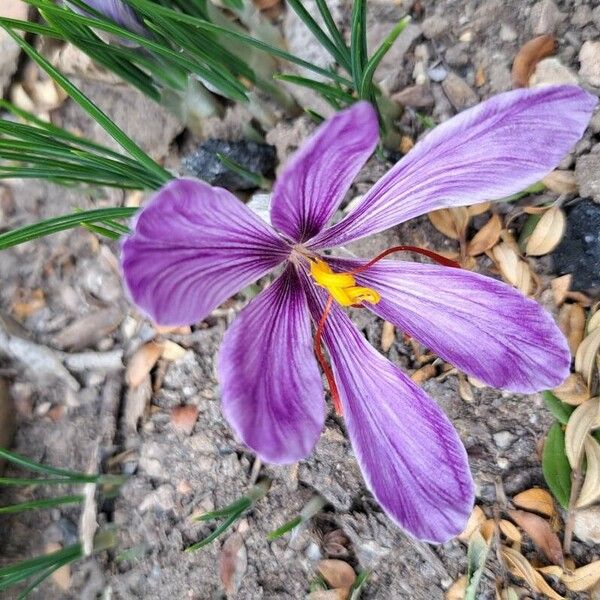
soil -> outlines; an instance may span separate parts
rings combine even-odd
[[[305,598],[320,558],[341,558],[372,572],[361,596],[364,600],[404,599],[437,600],[466,569],[466,547],[457,540],[436,547],[412,540],[392,525],[366,490],[339,418],[331,414],[313,456],[290,468],[263,466],[235,439],[220,413],[214,358],[225,329],[256,289],[241,293],[191,331],[165,334],[187,351],[174,363],[161,360],[135,393],[128,392],[122,367],[141,344],[153,339],[157,331],[130,306],[119,283],[118,246],[80,228],[4,251],[0,264],[0,326],[36,344],[35,348],[48,348],[62,365],[66,352],[87,359],[84,370],[27,369],[27,364],[0,355],[0,374],[7,378],[18,421],[13,448],[33,459],[52,465],[81,470],[103,468],[132,475],[116,499],[99,506],[98,522],[117,526],[118,551],[104,552],[73,565],[69,589],[61,590],[49,580],[31,595],[36,599],[173,599],[205,600],[221,598],[281,600]],[[542,0],[536,3],[517,0],[420,0],[396,3],[380,0],[368,2],[373,37],[383,34],[407,12],[412,10],[414,27],[377,74],[391,94],[413,85],[423,63],[433,102],[419,111],[439,122],[470,103],[511,88],[510,67],[518,48],[535,34],[556,33],[559,61],[577,77],[579,51],[583,42],[600,38],[600,5],[594,0]],[[500,485],[508,496],[543,482],[538,447],[552,420],[539,395],[524,396],[471,386],[472,397],[459,392],[459,375],[438,367],[438,376],[425,382],[424,388],[450,416],[467,448],[481,506],[492,509]],[[155,105],[139,108],[138,92],[107,82],[84,82],[89,93],[145,148],[174,168],[181,164],[180,126]],[[37,181],[11,181],[0,188],[0,226],[5,229],[72,210],[122,204],[126,199],[120,191],[65,188]],[[212,527],[190,520],[190,515],[224,506],[243,495],[259,475],[273,480],[269,493],[235,528],[246,550],[237,553],[238,590],[226,592],[220,577],[221,550],[229,534],[194,554],[182,550],[209,533]],[[3,562],[36,555],[51,542],[67,544],[77,540],[79,507],[25,513],[0,519],[0,545]],[[441,251],[457,249],[424,218],[353,245],[353,252],[368,257],[395,243],[422,245]],[[267,136],[282,160],[312,128],[307,118],[281,122]],[[297,515],[316,493],[327,499],[326,508],[295,533],[269,543],[265,535]],[[319,58],[319,49],[292,16],[280,16],[291,50]],[[399,332],[386,356],[412,373],[420,365],[414,349]],[[352,310],[352,318],[373,345],[381,347],[382,323],[365,311]],[[183,404],[196,406],[199,414],[190,436],[176,429],[170,419],[171,409]],[[67,101],[52,118],[96,137],[97,130]],[[390,165],[374,158],[363,170],[348,198],[364,192]],[[563,166],[572,169],[580,157],[600,152],[599,132],[590,129]],[[600,547],[575,540],[572,554],[580,565],[600,557]],[[491,560],[478,599],[494,598],[494,581],[501,569]],[[1,490],[1,505],[40,496],[40,490]],[[405,132],[414,137],[424,132],[414,110],[407,110],[401,120]],[[532,261],[545,289],[551,274],[549,260]],[[335,0],[336,14],[347,27],[350,16],[349,2]],[[492,274],[489,259],[480,258],[475,269]],[[556,311],[549,290],[539,297],[549,310]],[[30,313],[20,307],[42,297],[42,305]],[[141,402],[141,419],[131,417]]]

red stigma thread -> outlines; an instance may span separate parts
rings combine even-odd
[[[327,380],[335,411],[337,415],[342,415],[343,413],[339,392],[332,371],[323,354],[321,346],[322,339],[325,323],[333,305],[333,297],[330,295],[327,300],[323,313],[318,324],[314,340],[314,348],[315,354]]]
[[[393,253],[408,251],[426,256],[438,263],[448,267],[457,268],[461,268],[459,263],[430,250],[408,245],[399,245],[387,249],[365,264],[350,271],[351,274],[363,272],[387,256]]]
[[[342,415],[343,411],[339,393],[332,371],[323,354],[321,346],[325,324],[333,305],[333,296],[329,295],[317,327],[314,339],[314,349],[316,357],[328,382],[330,393],[336,414]],[[426,256],[438,263],[451,268],[461,268],[459,263],[430,250],[425,249],[414,246],[401,245],[389,248],[381,253],[371,260],[363,265],[362,265],[348,272],[352,274],[363,272],[384,258],[392,253],[410,251]],[[364,308],[364,303],[351,305],[356,308]]]

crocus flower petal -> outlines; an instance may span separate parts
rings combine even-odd
[[[269,272],[289,256],[289,247],[273,230],[234,196],[225,190],[194,179],[180,179],[168,183],[147,203],[134,220],[131,234],[122,245],[122,267],[125,283],[134,302],[157,323],[168,325],[190,324],[199,321],[225,300],[245,286]]]
[[[271,210],[271,223],[294,241],[301,242],[313,237],[328,221],[343,199],[356,175],[374,150],[378,140],[378,121],[374,108],[367,102],[359,102],[324,122],[291,158],[278,178],[273,191]]]
[[[310,319],[305,297],[293,267],[290,266],[269,288],[257,296],[240,314],[225,334],[219,357],[219,375],[222,393],[222,411],[239,437],[264,461],[274,463],[291,463],[305,458],[314,448],[323,427],[325,415],[324,393],[320,374],[313,352]]]
[[[582,135],[598,100],[577,86],[553,86],[537,89],[521,89],[498,95],[438,126],[415,146],[413,150],[376,183],[354,210],[338,223],[317,235],[309,244],[314,249],[337,246],[388,228],[412,218],[440,208],[458,206],[498,199],[520,191],[540,179],[556,166]]]
[[[338,306],[334,305],[325,325],[324,336],[342,401],[347,430],[367,485],[381,506],[396,523],[416,538],[435,543],[443,543],[463,531],[473,505],[474,487],[465,450],[453,426],[434,401],[395,366],[373,349]],[[323,295],[307,282],[307,294],[313,318],[317,320],[324,309]]]
[[[380,262],[356,276],[357,284],[372,287],[381,294],[381,301],[368,307],[378,316],[393,323],[457,368],[491,386],[524,393],[530,393],[557,386],[568,376],[571,358],[566,340],[549,313],[536,302],[503,282],[468,271],[436,265],[389,260]],[[337,261],[335,268],[350,270],[359,264],[353,261]]]
[[[84,0],[87,5],[100,13],[117,24],[135,33],[142,35],[147,35],[147,31],[141,23],[137,15],[131,7],[121,0]],[[79,7],[75,7],[75,10],[79,10]]]

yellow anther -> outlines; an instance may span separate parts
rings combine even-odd
[[[332,297],[342,306],[349,306],[363,302],[368,302],[374,304],[380,301],[380,294],[371,288],[357,286],[356,281],[353,275],[349,273],[336,273],[331,269],[327,263],[319,259],[316,259],[311,262],[311,274],[317,284],[322,287],[328,290]]]

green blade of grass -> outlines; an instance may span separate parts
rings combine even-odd
[[[0,24],[5,25],[5,29],[11,37],[34,62],[41,68],[76,102],[118,143],[134,158],[150,172],[156,176],[164,184],[172,178],[171,174],[153,160],[102,111],[66,78],[9,26],[6,26],[5,18],[0,18]]]
[[[243,177],[252,183],[257,187],[264,189],[270,189],[270,183],[260,174],[252,171],[221,153],[217,153],[217,157],[227,168]]]
[[[336,61],[340,65],[350,73],[352,73],[348,55],[340,51],[338,47],[326,34],[315,20],[306,9],[300,0],[288,0],[288,3],[301,20],[307,27],[318,41],[330,54]]]
[[[22,478],[0,477],[0,486],[4,485],[7,486],[26,486],[47,485],[68,484],[72,484],[73,480],[69,478]]]
[[[185,551],[190,552],[194,551],[206,546],[211,543],[221,535],[239,519],[245,511],[243,510],[239,510],[241,511],[235,512],[218,527],[208,536],[202,540],[186,548]]]
[[[359,93],[364,70],[367,60],[366,35],[366,0],[354,0],[352,6],[351,29],[350,54],[351,60],[351,72],[354,83],[355,90]]]
[[[373,96],[372,84],[374,74],[381,61],[387,53],[395,41],[409,23],[411,19],[411,16],[406,16],[398,22],[386,37],[366,64],[359,87],[360,97],[367,100]]]
[[[67,504],[81,503],[84,499],[84,495],[68,495],[55,498],[48,498],[24,502],[0,507],[0,514],[10,514],[32,510],[37,510],[46,508],[50,508]]]
[[[333,42],[337,47],[340,53],[345,56],[348,67],[350,64],[350,51],[342,35],[335,22],[327,4],[326,0],[316,0],[317,7],[323,19],[323,21],[330,35]]]
[[[289,82],[298,85],[309,88],[321,95],[339,100],[342,104],[342,106],[346,106],[355,102],[355,98],[350,94],[341,89],[323,82],[300,76],[289,74],[279,74],[274,76],[275,79]]]
[[[112,208],[96,209],[73,214],[62,215],[0,234],[0,250],[44,236],[88,223],[95,223],[114,218],[130,218],[138,209],[133,207],[118,207]],[[49,469],[44,467],[44,472],[63,475],[70,473],[60,469]],[[6,450],[0,449],[0,457],[5,457]],[[33,469],[28,463],[23,462],[22,465]],[[37,470],[41,470],[38,466]]]

